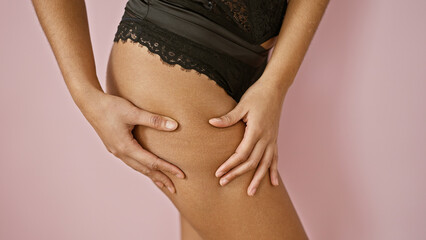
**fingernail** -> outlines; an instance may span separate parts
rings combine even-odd
[[[184,177],[184,175],[180,173],[176,173],[176,175],[175,173],[176,177],[183,179]]]
[[[227,179],[221,179],[220,181],[220,185],[224,186],[225,184],[229,182],[229,180]]]
[[[277,186],[279,185],[279,182],[277,177],[272,178],[274,179],[274,185]]]
[[[163,186],[164,185],[160,182],[155,181],[157,182],[154,183],[159,187],[162,188]]]
[[[167,187],[170,192],[173,193],[174,193],[173,190],[174,189],[170,186]]]
[[[248,194],[249,196],[253,196],[256,190],[256,188],[253,188],[249,190]]]
[[[220,118],[219,118],[213,118],[208,121],[211,123],[222,121],[221,120]]]
[[[216,172],[215,176],[218,177],[219,177],[224,173],[221,171],[217,171],[219,172]]]
[[[173,121],[167,120],[166,123],[166,128],[169,129],[174,129],[177,125],[177,123]]]

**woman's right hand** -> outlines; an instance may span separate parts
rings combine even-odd
[[[169,131],[174,130],[177,126],[170,130],[166,128],[166,121],[165,117],[142,110],[123,98],[105,93],[102,89],[97,78],[96,70],[90,38],[85,1],[76,1],[60,0],[54,1],[32,0],[38,18],[53,51],[67,86],[74,100],[86,118],[94,128],[108,150],[110,152],[134,169],[148,176],[160,187],[167,186],[171,192],[175,192],[173,182],[162,172],[167,172],[184,177],[184,173],[177,167],[142,148],[131,132],[135,125],[143,125],[157,129]]]
[[[101,94],[96,94],[89,100],[85,102],[85,106],[82,110],[83,114],[98,134],[108,151],[120,159],[126,164],[135,170],[149,177],[155,184],[161,188],[166,186],[172,194],[175,192],[174,184],[168,176],[162,172],[166,171],[180,178],[186,177],[181,169],[167,161],[144,149],[133,136],[132,131],[135,125],[142,125],[161,130],[168,131],[172,131],[177,128],[177,122],[170,118],[146,111],[137,107],[129,101],[121,97],[102,92],[98,92]]]

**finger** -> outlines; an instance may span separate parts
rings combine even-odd
[[[271,164],[272,158],[274,154],[274,149],[273,145],[268,145],[257,168],[253,178],[248,188],[247,192],[249,196],[253,196],[255,193],[260,183],[264,177],[268,170]]]
[[[214,118],[209,119],[209,123],[214,126],[219,127],[227,127],[233,125],[243,118],[246,113],[245,109],[244,109],[242,104],[237,104],[231,111],[224,115],[220,117]]]
[[[164,187],[165,185],[171,193],[175,193],[175,188],[173,183],[169,177],[163,173],[159,171],[153,171],[151,175],[151,179],[155,182],[159,182],[163,183]]]
[[[164,186],[164,184],[163,183],[158,181],[154,181],[154,182],[159,188],[163,188]]]
[[[244,132],[244,134],[243,139],[237,148],[234,154],[223,163],[217,170],[215,174],[216,177],[220,177],[224,174],[228,172],[228,171],[247,159],[252,151],[254,147],[257,142],[257,136],[255,131],[248,130]]]
[[[179,178],[185,178],[184,172],[176,166],[167,161],[144,149],[140,146],[138,142],[134,139],[129,147],[129,149],[126,153],[128,156],[137,161],[151,170],[157,170],[167,172],[174,175]]]
[[[137,161],[128,157],[124,157],[122,160],[129,166],[135,170],[145,175],[150,178],[161,188],[165,185],[171,193],[175,192],[174,184],[173,183],[168,176],[163,173],[159,171],[153,171],[148,168]]]
[[[278,186],[279,185],[278,176],[278,148],[276,144],[275,146],[273,158],[271,163],[270,172],[270,176],[271,182],[274,186]]]
[[[239,176],[246,172],[256,168],[265,150],[266,145],[262,141],[258,141],[255,146],[252,153],[251,153],[249,158],[243,163],[234,168],[228,173],[220,179],[220,185],[224,186],[224,185],[228,183],[238,176]]]
[[[136,107],[129,115],[128,113],[128,123],[134,125],[142,125],[150,127],[155,129],[162,130],[170,131],[176,129],[178,125],[177,121],[169,117],[153,113]]]
[[[150,177],[151,171],[150,169],[142,165],[142,164],[135,160],[128,157],[122,157],[121,160],[127,165],[133,169],[149,177]]]

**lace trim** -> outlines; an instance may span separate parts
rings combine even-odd
[[[195,72],[199,75],[204,72],[208,76],[212,75],[206,72],[208,68],[206,65],[202,65],[199,61],[196,61],[192,58],[186,55],[171,48],[161,40],[157,39],[153,42],[147,37],[142,35],[141,30],[141,25],[136,22],[124,21],[119,24],[117,34],[115,35],[114,42],[120,41],[124,43],[130,40],[134,43],[138,43],[139,47],[145,46],[147,50],[147,53],[153,56],[157,55],[160,56],[160,59],[163,64],[170,67],[174,67],[178,64],[182,71],[190,72],[193,69],[198,70]]]
[[[241,74],[246,66],[234,60],[227,56],[208,49],[189,40],[153,24],[146,20],[141,20],[132,16],[130,11],[126,10],[119,24],[113,41],[125,43],[129,40],[141,46],[145,46],[149,55],[159,55],[162,64],[171,67],[175,67],[176,63],[180,68],[180,70],[188,72],[194,70],[199,75],[204,74],[222,88],[232,97],[237,101],[236,93],[232,92],[231,88],[221,75],[217,72],[215,68],[199,59],[204,59],[208,62],[213,62],[219,64],[225,72],[225,68],[241,69]]]

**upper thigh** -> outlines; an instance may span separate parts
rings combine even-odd
[[[163,191],[185,217],[205,239],[216,238],[234,238],[255,239],[260,236],[270,239],[288,233],[283,227],[297,223],[297,217],[282,181],[279,186],[273,187],[269,181],[269,172],[261,182],[255,196],[249,197],[246,192],[255,170],[250,171],[222,187],[214,174],[218,167],[233,154],[243,137],[246,125],[241,121],[227,128],[218,128],[208,124],[208,119],[225,114],[236,105],[235,101],[213,81],[193,71],[181,71],[178,66],[168,67],[161,63],[158,55],[148,54],[145,48],[129,44],[118,43],[113,46],[108,67],[107,86],[109,92],[126,98],[140,108],[173,118],[179,123],[178,128],[171,132],[162,131],[142,126],[136,126],[133,132],[137,140],[145,149],[178,166],[185,172],[186,178],[180,179],[166,173],[174,182],[176,189],[176,194]],[[260,227],[259,222],[263,223]]]
[[[178,127],[173,131],[163,131],[139,125],[133,131],[135,137],[144,148],[176,164],[190,172],[202,175],[209,174],[214,174],[213,170],[226,158],[232,155],[244,135],[245,125],[241,120],[228,128],[218,128],[211,125],[208,120],[226,113],[235,107],[236,103],[223,89],[205,75],[201,75],[193,71],[181,71],[179,67],[167,67],[161,63],[159,55],[148,55],[146,48],[129,43],[119,43],[114,44],[109,61],[107,75],[107,91],[112,94],[121,96],[129,100],[136,106],[144,110],[173,118],[178,122]]]

